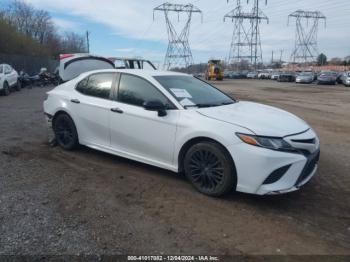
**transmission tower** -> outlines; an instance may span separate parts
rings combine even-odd
[[[258,62],[262,62],[262,52],[261,45],[260,30],[260,26],[259,26],[262,20],[266,20],[268,24],[269,20],[268,17],[265,15],[259,7],[259,4],[260,0],[254,0],[254,4],[252,12],[254,14],[254,18],[251,20],[252,28],[252,40],[251,44],[252,48],[252,56],[254,60],[254,67],[256,71]],[[265,5],[267,5],[267,0],[265,0]]]
[[[306,63],[315,61],[318,55],[317,38],[319,21],[323,20],[326,27],[326,18],[321,12],[317,11],[309,11],[297,10],[288,16],[288,25],[290,18],[296,18],[296,26],[295,47],[293,53],[292,51],[291,60],[294,63]],[[312,27],[307,28],[310,22]]]
[[[189,44],[189,35],[191,22],[193,13],[200,13],[202,17],[202,11],[198,8],[191,4],[182,5],[178,4],[165,3],[153,9],[153,20],[155,11],[160,11],[164,12],[167,29],[168,38],[169,42],[164,62],[164,69],[168,70],[174,67],[183,67],[187,68],[193,64],[193,58],[191,50]],[[180,34],[176,31],[175,27],[172,22],[169,13],[172,12],[178,13],[177,14],[179,22],[180,13],[184,13],[187,15],[185,24],[180,33]]]
[[[237,64],[247,59],[249,63],[256,69],[258,62],[262,62],[262,54],[260,34],[260,30],[259,26],[262,20],[269,21],[267,17],[261,10],[259,7],[259,0],[254,0],[253,8],[251,12],[244,12],[240,0],[236,0],[238,6],[230,12],[224,16],[224,21],[227,19],[231,19],[234,24],[234,28],[230,51],[229,58],[229,64]],[[249,3],[249,0],[246,1]],[[267,4],[267,1],[264,2]]]
[[[241,1],[237,0],[237,7],[228,13],[224,17],[224,22],[227,19],[231,19],[234,24],[234,28],[233,33],[232,40],[229,53],[228,64],[233,64],[238,65],[245,60],[251,63],[252,62],[251,53],[251,38],[250,27],[247,28],[245,22],[251,18],[251,13],[244,13],[242,10]]]

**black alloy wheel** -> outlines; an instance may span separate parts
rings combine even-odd
[[[63,149],[68,150],[72,150],[77,147],[78,143],[78,137],[77,133],[76,128],[73,121],[68,115],[64,114],[60,114],[54,119],[53,126],[54,131],[56,140],[59,146],[60,145]]]
[[[15,90],[17,91],[21,91],[21,82],[18,80],[15,86]]]
[[[235,186],[235,177],[234,166],[231,159],[220,145],[210,142],[206,142],[204,143],[200,143],[193,146],[189,149],[185,157],[184,164],[185,173],[188,178],[196,189],[201,192],[210,196],[220,196],[232,190]]]
[[[3,87],[2,93],[4,96],[8,96],[10,93],[10,88],[7,82],[4,82]]]

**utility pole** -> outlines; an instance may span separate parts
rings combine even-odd
[[[89,34],[90,34],[89,31],[86,31],[86,36],[87,50],[89,54],[90,52],[90,47]]]
[[[282,63],[282,58],[284,50],[282,48],[280,51],[280,61],[279,59],[280,63]]]
[[[319,54],[318,49],[317,42],[317,38],[319,21],[323,20],[326,27],[326,18],[321,12],[317,11],[309,11],[297,10],[288,16],[288,25],[290,18],[295,18],[296,23],[295,47],[290,59],[294,63],[302,63],[306,64],[309,62],[314,62]],[[309,30],[306,29],[311,21],[311,26]]]
[[[273,64],[274,60],[274,51],[272,50],[271,60],[271,64]]]
[[[203,20],[202,11],[198,8],[191,4],[182,5],[178,4],[165,3],[153,9],[153,20],[155,11],[160,11],[164,13],[167,29],[169,44],[168,42],[168,47],[164,62],[164,69],[168,70],[175,67],[183,67],[187,68],[193,64],[193,58],[189,43],[189,39],[190,27],[193,13],[200,13]],[[177,13],[178,19],[181,13],[184,13],[187,17],[185,24],[180,33],[178,33],[170,18],[169,13],[172,12]]]

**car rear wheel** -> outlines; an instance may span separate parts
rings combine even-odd
[[[78,145],[78,136],[75,125],[72,119],[66,114],[60,114],[54,119],[53,124],[53,128],[55,135],[56,140],[59,146],[66,150],[71,150],[75,149]]]
[[[195,188],[202,193],[211,196],[220,196],[226,194],[234,188],[236,183],[236,178],[234,166],[231,158],[221,145],[213,142],[202,142],[192,146],[187,152],[184,159],[184,165],[185,175]]]
[[[21,82],[19,81],[18,80],[15,86],[15,90],[17,91],[20,91],[21,89]]]
[[[4,82],[2,91],[2,95],[7,96],[10,94],[10,88],[7,82]]]

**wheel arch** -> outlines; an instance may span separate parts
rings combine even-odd
[[[62,109],[59,109],[53,114],[51,119],[52,125],[52,130],[54,126],[54,122],[56,118],[60,115],[64,114],[68,116],[72,119],[73,122],[77,133],[78,139],[78,143],[80,143],[80,133],[76,122],[74,118],[70,112],[61,108]]]
[[[218,144],[225,152],[229,158],[232,163],[233,166],[236,183],[237,183],[237,171],[236,166],[234,160],[228,150],[223,144],[216,140],[215,139],[203,136],[199,136],[201,137],[196,137],[192,138],[183,144],[181,148],[177,157],[178,163],[178,172],[183,172],[184,170],[184,166],[183,166],[186,153],[193,145],[203,142],[210,142]]]
[[[71,117],[70,113],[65,110],[59,109],[58,111],[53,114],[52,118],[52,122],[53,124],[55,120],[59,115],[64,114],[68,115],[73,121],[74,123],[74,120],[72,116]]]

